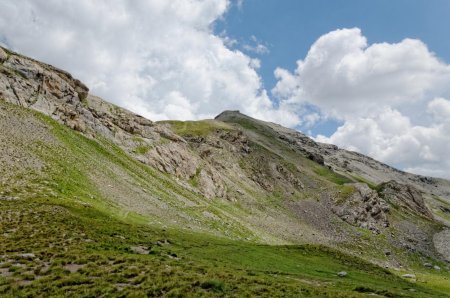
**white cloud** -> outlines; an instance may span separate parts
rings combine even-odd
[[[448,90],[448,83],[450,79],[450,67],[437,59],[433,53],[428,50],[425,44],[418,40],[407,39],[395,44],[384,43],[368,45],[366,39],[357,28],[333,31],[319,38],[312,46],[304,60],[299,60],[294,74],[282,69],[276,69],[275,74],[279,81],[272,93],[284,98],[288,97],[291,101],[308,102],[316,105],[326,111],[329,115],[339,119],[345,119],[352,116],[376,112],[388,107],[417,103],[427,98],[430,93],[439,93]]]
[[[250,38],[250,44],[245,44],[243,45],[243,49],[248,52],[252,52],[260,55],[264,54],[268,54],[270,52],[268,47],[265,45],[253,35]]]
[[[348,120],[330,137],[318,136],[316,140],[320,141],[337,144],[352,150],[363,152],[379,160],[399,166],[405,170],[426,175],[431,175],[445,177],[449,177],[450,169],[450,160],[448,157],[448,144],[450,144],[450,123],[449,118],[433,118],[435,121],[428,126],[414,125],[411,123],[410,119],[395,110],[388,109],[374,117],[370,117]],[[446,104],[450,106],[450,101],[446,100]],[[434,99],[429,105],[433,105]]]
[[[368,154],[378,159],[414,172],[450,177],[450,163],[447,151],[450,137],[450,66],[438,59],[420,40],[406,39],[396,44],[382,43],[369,44],[358,28],[337,30],[324,35],[315,42],[304,59],[298,61],[296,70],[292,73],[281,68],[275,71],[278,82],[272,93],[278,98],[278,106],[274,105],[264,89],[257,71],[261,61],[232,48],[236,42],[225,34],[215,35],[212,30],[215,21],[223,17],[230,5],[229,0],[173,0],[138,0],[134,1],[118,0],[25,0],[21,1],[5,0],[0,2],[0,40],[15,50],[66,69],[89,85],[92,92],[151,119],[195,119],[211,117],[226,109],[238,109],[252,116],[291,126],[302,125],[308,129],[317,122],[329,118],[337,119],[345,123],[330,137],[319,136],[318,140],[330,142]],[[266,52],[266,46],[254,38],[252,46],[256,52]],[[312,113],[308,106],[314,106]]]
[[[265,45],[261,44],[257,44],[252,46],[253,45],[244,44],[243,47],[246,51],[253,52],[259,54],[264,54],[269,53],[269,51],[267,47]]]
[[[447,152],[450,141],[450,101],[446,99],[450,97],[450,66],[439,60],[420,40],[406,39],[396,44],[382,43],[369,45],[358,28],[333,31],[320,37],[312,46],[304,60],[299,60],[294,74],[281,68],[274,72],[279,81],[272,92],[286,103],[298,105],[312,104],[320,109],[321,116],[343,121],[343,125],[330,137],[318,136],[317,140],[336,144],[346,148],[367,154],[377,159],[416,173],[450,177],[450,159]]]
[[[195,119],[214,116],[226,109],[238,109],[253,116],[278,119],[284,124],[291,125],[296,123],[283,120],[296,118],[292,111],[276,109],[267,97],[256,69],[260,66],[260,61],[228,47],[233,41],[225,36],[214,35],[212,28],[214,21],[223,17],[230,5],[228,0],[176,0],[172,1],[160,0],[139,1],[113,0],[76,0],[26,0],[22,1],[6,0],[0,2],[0,39],[15,50],[68,70],[87,84],[93,93],[143,115],[153,120],[172,118],[181,119]]]
[[[435,99],[431,101],[428,105],[428,112],[432,114],[437,120],[445,122],[450,121],[450,101],[443,98],[435,98]]]

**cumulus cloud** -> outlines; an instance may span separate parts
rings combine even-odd
[[[26,0],[20,1],[6,0],[0,2],[0,42],[13,49],[67,70],[88,84],[93,93],[154,120],[167,119],[195,119],[212,117],[225,109],[239,109],[246,114],[292,127],[300,125],[308,129],[324,119],[335,119],[344,124],[331,136],[317,136],[318,140],[332,143],[367,154],[398,167],[418,173],[450,177],[450,166],[446,148],[450,140],[450,66],[440,60],[420,40],[408,39],[393,44],[385,43],[370,44],[358,28],[337,30],[322,36],[312,45],[306,57],[298,62],[294,72],[279,68],[274,71],[278,82],[272,91],[277,103],[269,97],[257,72],[261,61],[249,55],[267,53],[267,46],[253,38],[247,49],[247,54],[233,48],[235,41],[224,33],[216,35],[213,30],[214,22],[224,17],[232,2],[228,0],[146,0],[127,1],[123,0]]]
[[[322,36],[313,44],[304,60],[298,60],[295,72],[291,73],[283,69],[276,69],[275,74],[279,81],[273,91],[277,96],[287,98],[293,101],[312,103],[323,109],[329,115],[339,119],[345,119],[352,116],[376,112],[387,107],[413,104],[428,98],[429,93],[439,93],[447,90],[450,79],[450,67],[437,59],[433,53],[429,51],[424,43],[418,40],[407,39],[395,44],[381,43],[368,46],[367,40],[361,33],[360,28],[336,30]]]
[[[215,21],[222,18],[231,4],[226,0],[203,1],[199,0],[161,0],[137,1],[115,0],[80,0],[76,1],[62,0],[39,0],[9,1],[0,2],[0,40],[13,49],[68,70],[87,84],[93,93],[155,120],[164,119],[194,119],[211,117],[226,109],[238,109],[253,116],[279,120],[286,125],[295,125],[298,120],[294,113],[288,110],[283,111],[274,107],[262,87],[261,79],[256,70],[260,65],[260,61],[227,46],[231,39],[213,34],[212,28]]]
[[[322,117],[340,120],[344,123],[329,137],[319,135],[316,140],[336,144],[346,148],[367,154],[377,159],[412,172],[450,178],[450,161],[447,150],[450,139],[450,101],[445,98],[450,98],[450,66],[440,60],[419,40],[408,39],[392,44],[387,43],[369,44],[358,28],[333,31],[320,37],[311,47],[305,59],[297,61],[297,67],[293,73],[283,69],[276,69],[275,76],[279,79],[276,87],[272,90],[273,94],[291,105],[313,105],[319,108]]]

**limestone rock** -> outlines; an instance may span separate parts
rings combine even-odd
[[[389,227],[389,222],[387,216],[389,209],[383,199],[379,197],[377,192],[369,188],[366,184],[360,183],[354,183],[352,184],[348,184],[355,188],[355,192],[341,204],[332,208],[333,212],[346,222],[350,224],[374,231],[375,233],[379,233],[381,228]]]
[[[0,49],[0,63],[4,63],[2,62],[6,61],[7,57],[8,57],[6,52],[1,48]]]
[[[450,240],[450,229],[446,229],[436,234],[433,237],[433,243],[435,248],[442,257],[448,262],[450,262],[450,244],[449,246]]]
[[[414,279],[417,277],[413,274],[403,274],[402,277],[410,279]]]
[[[395,181],[390,181],[383,184],[381,189],[383,189],[382,194],[387,201],[391,204],[398,206],[411,211],[427,218],[432,218],[431,212],[425,204],[424,199],[420,191],[412,185],[407,185],[399,183]]]

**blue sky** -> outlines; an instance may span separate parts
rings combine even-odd
[[[215,26],[216,33],[226,32],[227,36],[234,39],[238,42],[235,47],[261,60],[261,66],[259,71],[266,89],[271,90],[277,82],[273,72],[278,66],[293,71],[296,66],[296,61],[305,57],[312,44],[321,36],[336,29],[359,27],[370,44],[386,42],[395,43],[407,38],[421,39],[440,59],[450,63],[450,1],[444,0],[379,0],[375,1],[363,0],[277,0],[245,0],[239,5],[233,5],[222,19],[218,20]],[[313,135],[322,134],[330,136],[342,122],[329,119],[318,123],[309,130]],[[243,46],[247,44],[254,45],[252,37],[256,37],[257,41],[268,48],[268,52],[260,54],[246,50]]]

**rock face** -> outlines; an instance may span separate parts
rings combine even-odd
[[[2,63],[7,60],[7,56],[8,57],[6,52],[1,48],[0,49],[0,63]]]
[[[348,223],[362,228],[366,228],[376,233],[380,233],[380,229],[383,228],[389,227],[389,222],[387,216],[390,209],[387,203],[379,196],[377,192],[369,188],[366,184],[358,183],[350,184],[355,188],[355,192],[341,205],[334,207],[333,210],[339,217]]]
[[[434,245],[436,249],[443,257],[446,261],[450,262],[450,229],[446,229],[434,235],[433,239]]]
[[[186,142],[164,126],[156,125],[151,121],[140,116],[106,102],[97,97],[89,95],[89,88],[66,72],[49,65],[30,59],[4,49],[0,47],[0,99],[10,103],[35,110],[47,115],[61,123],[92,138],[99,135],[108,139],[139,160],[154,165],[156,161],[150,161],[141,154],[136,154],[136,148],[142,148],[154,146],[160,142],[162,138],[181,143]],[[174,157],[173,165],[179,161]],[[166,154],[165,150],[161,150],[161,154]],[[160,155],[158,159],[164,159]]]
[[[401,206],[403,210],[409,210],[409,211],[431,219],[432,218],[432,214],[425,204],[424,199],[420,191],[419,191],[412,185],[407,185],[401,184],[395,181],[390,181],[383,184],[382,187],[382,195],[386,201],[393,205]]]

